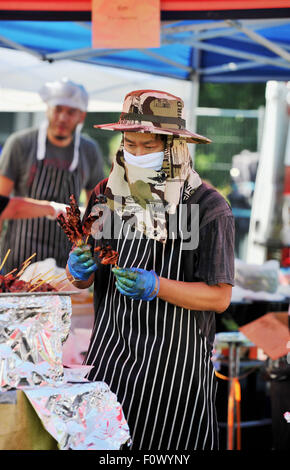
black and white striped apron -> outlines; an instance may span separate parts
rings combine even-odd
[[[58,225],[56,221],[50,220],[45,217],[39,218],[9,220],[7,226],[7,234],[1,248],[1,252],[2,258],[10,247],[11,251],[4,266],[6,274],[15,268],[20,268],[22,263],[36,252],[33,262],[39,261],[48,258],[54,258],[58,267],[65,267],[71,246],[66,236],[63,231]],[[49,164],[49,160],[42,159],[36,160],[32,168],[31,182],[27,192],[27,197],[42,200],[46,200],[69,204],[69,198],[71,194],[75,195],[78,200],[81,188],[80,171],[78,167],[73,171],[66,169],[58,168]]]
[[[211,346],[199,325],[198,315],[204,312],[194,312],[174,305],[157,298],[149,302],[132,300],[118,292],[110,266],[101,265],[96,273],[95,286],[95,308],[96,316],[91,340],[85,363],[94,365],[88,377],[91,380],[105,381],[116,395],[122,406],[129,425],[133,444],[132,449],[159,450],[183,450],[218,449],[218,431],[215,407],[216,381],[211,356]],[[184,258],[187,253],[181,250],[181,239],[168,240],[165,245],[150,239],[138,238],[128,230],[121,234],[125,225],[121,225],[118,238],[110,242],[113,248],[117,249],[120,254],[118,264],[122,267],[137,267],[149,270],[153,269],[162,277],[184,281]]]

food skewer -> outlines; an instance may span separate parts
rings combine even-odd
[[[33,288],[29,290],[29,292],[33,292],[34,290],[39,289],[40,286],[44,284],[48,284],[48,282],[54,277],[49,278],[44,280],[39,281]],[[53,288],[52,290],[54,290]]]
[[[32,287],[31,291],[35,289],[37,287],[43,284],[44,283],[48,283],[57,279],[64,275],[64,273],[60,273],[62,274],[50,276],[49,278],[43,279],[44,278],[39,279],[36,283],[32,284],[33,288]],[[51,270],[46,273],[47,275]],[[52,287],[56,287],[54,286],[51,284]],[[58,284],[60,282],[59,280]],[[30,282],[31,284],[31,281]]]
[[[26,260],[22,264],[20,271],[14,276],[12,275],[17,271],[17,267],[5,275],[0,275],[0,292],[28,292],[36,290],[42,286],[46,288],[41,290],[42,292],[56,290],[54,287],[49,284],[47,278],[45,281],[37,282],[33,284],[29,281],[20,280],[19,278],[21,275],[31,262],[31,259],[37,254],[35,253]],[[4,259],[1,264],[1,270],[11,250],[9,249],[6,254]],[[44,274],[43,273],[39,274],[32,279],[38,278],[44,275],[46,276],[53,269],[51,269]]]
[[[30,260],[35,256],[36,256],[36,252],[32,255],[26,260],[22,263],[22,267],[18,274],[17,273],[16,277],[20,277],[20,276],[23,272],[28,266],[31,262]],[[19,269],[15,268],[8,273],[3,276],[6,277],[7,277],[11,275]],[[7,258],[7,253],[6,255],[6,260]]]
[[[51,269],[44,273],[40,273],[35,276],[34,277],[30,279],[30,283],[31,282],[36,279],[41,277],[42,279],[44,275],[45,276],[53,270],[53,268],[51,268]]]
[[[58,278],[64,275],[65,276],[64,278],[59,280],[56,284],[53,284],[54,287],[58,289],[57,290],[62,290],[57,288],[59,287],[58,286],[61,284],[65,281],[66,281],[66,280],[70,282],[67,277],[66,273],[61,273],[60,275],[55,277],[54,280],[57,278]],[[65,287],[67,286],[62,286]]]
[[[0,271],[1,271],[11,251],[11,249],[9,248],[0,266]]]
[[[20,277],[25,270],[29,265],[31,263],[31,259],[36,256],[36,252],[34,253],[32,254],[34,255],[32,255],[26,260],[22,263],[22,266],[16,277]]]
[[[11,275],[16,271],[17,271],[17,268],[14,268],[13,270],[8,273],[4,275],[5,278]]]
[[[117,251],[113,250],[110,245],[106,245],[108,246],[97,246],[94,250],[96,253],[97,251],[102,264],[111,264],[115,266],[113,267],[118,267],[117,264],[118,259],[119,255]]]
[[[93,222],[99,219],[103,215],[103,211],[101,210],[95,215],[89,215],[83,224],[81,222],[80,215],[80,211],[76,202],[74,195],[70,195],[70,207],[66,208],[67,214],[66,218],[62,213],[57,217],[57,221],[73,245],[81,247],[87,244],[90,235]],[[117,264],[119,253],[111,248],[109,245],[103,245],[95,248],[94,251],[98,252],[99,259],[102,264],[111,264],[118,268]],[[99,195],[96,202],[103,202],[104,197],[103,195]]]

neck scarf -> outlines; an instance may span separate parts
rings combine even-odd
[[[163,164],[159,171],[149,168],[142,168],[125,162],[122,143],[113,162],[105,193],[107,206],[118,214],[121,218],[130,219],[136,230],[141,232],[148,237],[156,240],[165,243],[168,237],[167,228],[167,214],[174,214],[179,203],[186,200],[202,183],[200,177],[193,169],[187,144],[184,139],[168,136],[165,147]]]

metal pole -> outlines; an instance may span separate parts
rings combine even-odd
[[[190,131],[196,132],[197,114],[197,109],[199,102],[199,76],[200,78],[199,71],[200,57],[201,51],[198,49],[193,49],[192,56],[192,62],[193,70],[191,74],[191,90],[189,104],[187,111],[188,118],[187,119],[188,124],[187,126]],[[195,148],[195,144],[189,144],[189,149],[192,159],[193,165],[194,167]]]
[[[229,342],[229,351],[228,374],[229,378],[228,387],[228,415],[227,438],[227,450],[233,450],[234,446],[234,422],[229,422],[229,418],[231,419],[232,416],[231,411],[231,407],[233,406],[231,394],[233,379],[235,375],[235,345],[233,342]]]

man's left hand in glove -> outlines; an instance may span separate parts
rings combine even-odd
[[[116,278],[116,286],[119,291],[123,294],[135,300],[142,300],[149,301],[155,298],[159,291],[159,278],[153,270],[149,271],[138,268],[113,268],[112,270]]]

